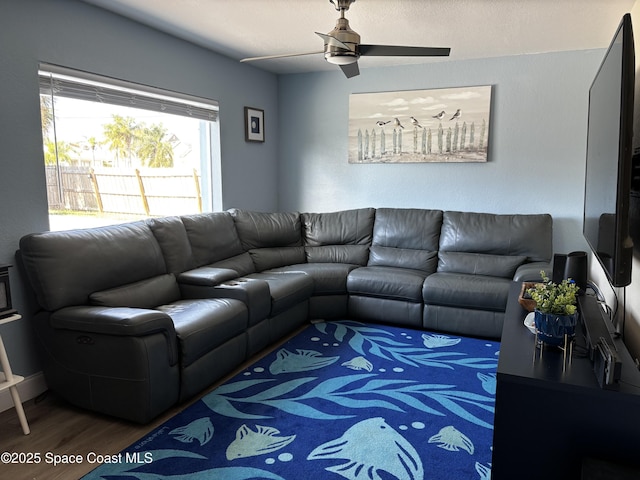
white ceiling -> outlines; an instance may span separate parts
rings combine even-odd
[[[360,68],[430,62],[601,48],[607,47],[624,13],[630,12],[636,0],[357,0],[347,13],[351,28],[360,34],[362,43],[377,44],[451,47],[451,56],[445,59],[362,57],[359,62]],[[321,51],[324,43],[314,32],[329,33],[339,15],[329,0],[83,0],[235,59],[252,56]],[[302,57],[261,61],[255,66],[278,73],[294,73],[336,69],[323,60],[322,54]]]

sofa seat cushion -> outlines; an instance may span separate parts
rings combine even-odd
[[[358,265],[343,263],[305,263],[274,269],[273,272],[303,272],[312,278],[314,283],[314,288],[313,295],[343,295],[347,294],[347,278],[350,272],[357,268]]]
[[[271,307],[270,318],[300,303],[309,299],[313,293],[314,284],[312,278],[303,272],[261,272],[246,276],[246,278],[264,280],[269,286],[271,301]]]
[[[162,311],[172,318],[180,347],[180,360],[182,368],[186,367],[210,351],[223,344],[230,339],[243,333],[248,327],[248,318],[247,309],[242,301],[231,299],[200,299],[196,300],[182,300],[166,305],[158,306],[156,310]]]
[[[527,261],[527,256],[505,255],[496,255],[475,253],[459,252],[441,252],[439,255],[438,268],[438,272],[463,273],[499,277],[513,279],[516,270]]]
[[[508,279],[479,275],[451,273],[439,273],[430,276],[425,280],[423,288],[423,296],[425,304],[436,305],[501,312],[505,311],[511,281]]]
[[[404,301],[422,303],[422,287],[427,274],[423,271],[393,267],[370,266],[358,268],[349,273],[347,281],[347,288],[350,295],[369,296]]]

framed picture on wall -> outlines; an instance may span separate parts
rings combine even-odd
[[[349,163],[409,163],[450,162],[487,162],[490,137],[490,112],[492,85],[421,90],[350,94],[349,110]]]
[[[264,142],[264,110],[250,107],[244,107],[245,121],[245,140],[249,142]]]

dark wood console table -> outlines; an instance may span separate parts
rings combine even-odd
[[[513,283],[505,316],[497,375],[492,473],[492,480],[558,479],[567,480],[580,480],[583,460],[589,458],[605,459],[614,462],[640,464],[640,374],[622,341],[617,338],[614,342],[623,364],[619,391],[601,390],[596,379],[591,362],[580,347],[585,345],[582,328],[578,327],[572,363],[563,371],[561,350],[545,347],[543,358],[534,360],[534,335],[524,326],[523,321],[527,313],[517,301],[522,284]],[[593,297],[586,297],[582,300],[584,315],[602,314]]]

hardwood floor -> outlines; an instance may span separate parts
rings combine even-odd
[[[91,453],[110,455],[117,453],[176,412],[170,412],[148,425],[138,425],[77,409],[48,392],[44,398],[28,401],[24,405],[31,432],[28,436],[23,434],[14,409],[3,412],[0,416],[0,453],[3,457],[0,467],[0,479],[46,480],[55,480],[78,479],[98,465],[90,462],[87,456]],[[81,461],[77,463],[62,463],[54,466],[55,455],[73,457],[80,456]],[[7,463],[4,451],[13,454],[15,463]]]
[[[0,414],[0,480],[71,480],[80,478],[95,468],[101,463],[94,460],[97,456],[115,455],[200,398],[197,397],[168,411],[147,425],[136,424],[93,413],[73,407],[52,393],[46,392],[41,397],[25,402],[24,407],[31,431],[30,435],[24,435],[14,408]],[[200,395],[204,395],[283,343],[303,329],[307,325],[270,348],[256,355]],[[14,457],[6,462],[7,452]],[[70,463],[76,459],[81,460],[76,463]],[[61,463],[54,465],[56,460]]]

